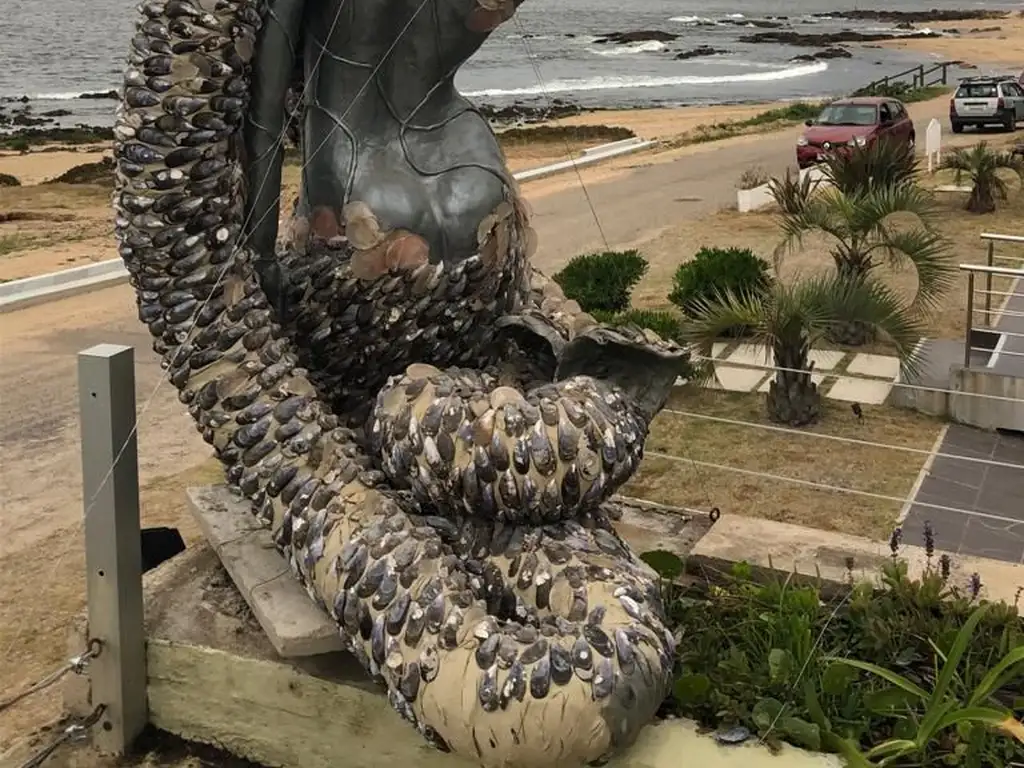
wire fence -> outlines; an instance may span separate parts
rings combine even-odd
[[[106,710],[105,705],[101,704],[95,707],[92,713],[86,717],[68,724],[63,729],[58,737],[36,752],[29,758],[20,764],[19,768],[38,768],[59,749],[66,744],[84,742],[91,728],[97,724]]]
[[[21,690],[0,700],[0,714],[31,697],[47,690],[61,681],[70,674],[81,675],[85,673],[91,661],[99,656],[103,649],[103,643],[97,639],[91,639],[86,650],[70,659],[42,678]],[[37,768],[65,744],[83,742],[91,728],[97,724],[106,710],[106,705],[99,703],[87,717],[77,719],[65,725],[58,736],[33,753],[29,758],[20,764],[20,768]]]

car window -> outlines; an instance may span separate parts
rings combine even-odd
[[[880,121],[885,122],[891,120],[892,116],[889,105],[886,103],[880,104],[879,111]]]
[[[877,111],[875,105],[865,104],[850,104],[832,104],[826,107],[820,114],[816,122],[822,125],[846,125],[863,126],[872,125],[877,122]]]
[[[995,84],[970,84],[968,85],[962,85],[957,89],[956,98],[995,98],[997,95]]]
[[[1003,85],[1003,87],[1005,94],[1010,96],[1017,97],[1024,95],[1024,91],[1017,85],[1013,83],[1007,83]]]

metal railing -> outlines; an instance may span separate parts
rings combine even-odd
[[[982,233],[979,237],[988,243],[987,250],[986,266],[990,268],[996,268],[995,260],[1009,261],[1024,266],[1024,255],[1007,255],[995,253],[995,247],[997,242],[1011,243],[1024,245],[1024,236],[990,233]],[[993,275],[1001,274],[997,272],[987,271],[985,279],[985,317],[984,322],[987,327],[992,327],[991,297],[994,293],[992,287]],[[972,319],[970,312],[967,317],[969,326]]]
[[[948,70],[952,63],[939,63],[931,66],[920,65],[892,75],[888,75],[865,86],[863,90],[868,91],[880,86],[885,87],[894,82],[904,82],[904,78],[911,77],[911,87],[916,89],[936,85],[948,85]],[[934,75],[931,81],[927,78]]]
[[[979,274],[985,276],[986,285],[991,286],[993,277],[1006,277],[1016,282],[1024,278],[1024,269],[972,264],[959,264],[960,270],[967,272],[968,279],[964,357],[964,368],[970,368],[972,352],[992,353],[996,347],[978,346],[980,336],[986,336],[994,339],[997,336],[1005,337],[1024,338],[1024,333],[995,330],[991,319],[993,314],[1001,316],[1024,317],[1024,312],[1009,311],[1005,306],[1013,296],[1022,295],[1013,291],[998,291],[988,288],[983,290],[986,308],[982,311],[985,315],[985,327],[977,328],[974,323],[976,286],[976,278]],[[994,313],[991,309],[991,298],[993,294],[1004,296],[1004,307]],[[1024,357],[1022,353],[1004,351],[1000,354]]]

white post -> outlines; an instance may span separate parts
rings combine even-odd
[[[926,130],[925,145],[925,150],[927,161],[927,169],[930,174],[938,170],[941,163],[941,125],[937,119],[933,118],[929,123]]]

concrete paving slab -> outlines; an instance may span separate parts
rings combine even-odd
[[[900,363],[896,357],[866,353],[859,353],[853,358],[846,370],[852,374],[874,376],[895,381],[900,372]]]
[[[938,452],[1020,465],[1020,468],[989,465],[943,457],[936,458],[914,497],[904,523],[905,535],[920,538],[927,520],[935,531],[937,545],[954,554],[980,556],[1016,564],[1024,563],[1024,504],[1021,500],[1024,486],[1024,438],[1012,434],[976,429],[959,424],[951,424]],[[937,509],[926,504],[952,507],[960,511]]]
[[[787,576],[792,573],[817,583],[822,579],[841,588],[847,581],[847,558],[853,558],[855,578],[878,581],[879,566],[889,560],[888,542],[807,528],[790,524],[727,514],[695,545],[687,561],[688,569],[694,572],[727,572],[734,562],[745,561],[758,571]],[[951,583],[966,584],[972,573],[977,572],[983,584],[982,597],[1013,603],[1021,577],[1019,558],[1011,563],[1001,559],[986,558],[962,552],[951,560]],[[930,564],[920,536],[910,537],[905,534],[902,553],[908,564],[910,575],[917,576]],[[943,552],[937,549],[931,560],[932,568]]]
[[[752,392],[765,377],[771,375],[767,372],[762,370],[739,368],[721,364],[716,364],[716,380],[710,388],[738,392]]]
[[[774,352],[761,345],[748,344],[744,343],[737,346],[735,350],[725,358],[729,361],[750,365],[771,366],[775,366]]]
[[[825,396],[831,399],[859,403],[863,405],[879,405],[884,403],[892,389],[892,382],[874,381],[859,379],[842,378],[837,381],[826,394]]]
[[[841,351],[814,349],[809,354],[809,358],[814,365],[815,370],[833,370],[846,357],[846,353]]]
[[[712,357],[717,358],[721,357],[723,352],[729,345],[728,343],[720,342],[714,342],[712,348]]]

